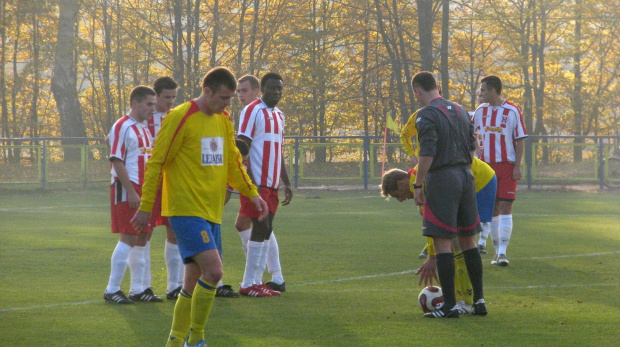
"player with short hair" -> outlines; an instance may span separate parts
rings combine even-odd
[[[279,247],[276,236],[273,230],[269,239],[269,246],[266,267],[272,278],[265,284],[274,290],[282,292],[286,291],[286,287],[282,272],[279,254]],[[244,75],[238,81],[238,96],[241,103],[245,106],[259,99],[260,87],[260,81],[253,75]],[[252,222],[250,218],[246,217],[242,214],[240,209],[236,217],[235,226],[241,239],[242,246],[244,250],[244,254],[247,256],[248,243],[252,232]]]
[[[136,301],[153,302],[163,301],[155,295],[149,287],[144,287],[143,282],[146,268],[144,251],[147,240],[151,230],[151,224],[141,229],[132,228],[130,221],[141,201],[141,194],[146,164],[150,157],[153,143],[146,125],[155,108],[155,92],[147,86],[137,86],[130,93],[130,112],[114,123],[107,138],[110,149],[111,173],[112,179],[110,188],[112,233],[119,233],[119,239],[111,258],[111,270],[108,284],[104,293],[104,300],[111,303],[124,304],[132,304]],[[128,299],[120,288],[127,266],[131,270],[131,288]]]
[[[176,300],[182,287],[184,266],[178,247],[175,235],[166,217],[161,216],[161,187],[160,185],[151,216],[156,220],[154,227],[163,225],[166,229],[166,237],[164,249],[164,255],[167,271],[167,285],[166,298],[170,300]],[[174,105],[175,100],[177,96],[178,83],[172,78],[168,76],[163,76],[158,78],[154,81],[153,88],[156,94],[156,100],[155,111],[152,117],[147,124],[154,143],[155,142],[163,121],[167,113]],[[145,277],[144,284],[147,288],[151,288],[150,259],[150,241],[151,233],[147,242],[145,251],[147,268],[145,272]]]
[[[222,264],[216,242],[219,237],[225,193],[227,183],[250,198],[259,214],[256,220],[262,220],[267,217],[267,204],[262,200],[243,167],[241,156],[234,143],[234,129],[225,110],[230,104],[237,85],[235,77],[226,67],[216,67],[209,71],[203,79],[201,96],[178,106],[169,112],[158,135],[157,143],[147,167],[145,178],[143,200],[132,221],[135,228],[140,231],[147,227],[159,183],[163,179],[162,215],[167,216],[175,234],[185,265],[184,283],[174,309],[171,331],[167,343],[168,347],[181,346],[188,335],[185,346],[206,346],[204,331],[215,296],[216,286],[223,273]]]
[[[423,221],[423,235],[432,237],[436,252],[437,273],[444,293],[444,302],[441,308],[423,316],[427,318],[459,318],[454,289],[454,257],[450,241],[455,238],[463,252],[474,294],[474,315],[486,315],[487,311],[483,294],[482,263],[475,239],[475,235],[479,229],[479,220],[475,197],[475,184],[471,170],[472,154],[476,147],[472,124],[466,111],[459,105],[442,98],[439,93],[436,81],[432,73],[424,71],[416,74],[411,81],[415,97],[425,106],[419,111],[416,126],[420,146],[417,176],[414,185],[414,198],[418,206],[424,206]]]
[[[239,291],[241,295],[262,297],[267,296],[280,295],[280,291],[262,283],[262,276],[265,269],[268,257],[273,227],[273,220],[279,203],[278,190],[281,179],[285,186],[285,199],[282,203],[283,206],[290,204],[293,195],[283,156],[284,130],[285,121],[284,114],[276,107],[282,97],[283,83],[282,77],[278,74],[271,72],[264,75],[261,79],[261,86],[262,98],[254,101],[247,105],[241,112],[238,137],[248,143],[250,150],[248,165],[248,172],[255,184],[259,186],[261,197],[269,203],[269,217],[262,221],[257,220],[258,213],[245,197],[240,197],[241,207],[240,211],[243,216],[251,218],[252,222],[252,229],[248,245],[244,275]],[[285,284],[282,279],[282,290]]]
[[[509,263],[506,253],[513,229],[512,206],[516,196],[517,181],[522,178],[521,165],[527,134],[520,109],[512,103],[502,98],[502,81],[498,76],[490,75],[481,79],[480,96],[485,102],[476,109],[474,116],[474,130],[482,146],[478,151],[478,157],[492,167],[496,173],[498,181],[498,187],[491,227],[491,233],[496,253],[492,263],[506,267]]]

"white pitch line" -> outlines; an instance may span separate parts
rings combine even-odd
[[[408,270],[388,273],[384,273],[346,278],[310,282],[295,284],[290,284],[289,287],[301,287],[315,285],[352,281],[410,274],[417,270]],[[485,289],[528,289],[551,288],[567,288],[593,286],[620,286],[620,283],[590,283],[586,284],[558,284],[515,286],[511,286],[485,287]],[[24,311],[28,310],[66,306],[77,306],[101,303],[101,300],[87,300],[89,301],[63,303],[23,307],[5,308],[0,308],[0,313],[7,312]],[[525,260],[548,259],[558,258],[585,257],[620,254],[620,251],[607,252],[584,254],[567,255],[544,257],[515,258],[513,259]]]

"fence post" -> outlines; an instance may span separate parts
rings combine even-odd
[[[294,149],[294,186],[297,190],[298,187],[299,181],[299,157],[300,153],[299,148],[299,138],[295,136]]]
[[[604,142],[602,137],[598,137],[598,167],[599,189],[602,190],[604,189],[605,169],[604,147]]]
[[[364,189],[366,190],[368,189],[369,173],[369,167],[368,163],[369,153],[369,138],[366,134],[366,136],[364,136],[363,145],[363,169]]]
[[[42,190],[46,190],[46,174],[47,154],[47,141],[43,139],[42,156],[41,177],[41,186]]]
[[[532,142],[530,137],[528,136],[526,139],[525,147],[526,147],[525,151],[526,163],[526,173],[528,190],[531,190],[532,180],[532,159],[533,155],[532,150]]]

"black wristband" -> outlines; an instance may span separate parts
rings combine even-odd
[[[414,189],[421,189],[422,187],[422,185],[416,185],[415,183],[412,185]]]

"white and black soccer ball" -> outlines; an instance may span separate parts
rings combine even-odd
[[[441,303],[442,305],[444,299],[441,287],[432,286],[428,286],[423,289],[420,293],[418,297],[418,304],[424,313],[428,313],[436,310]]]

